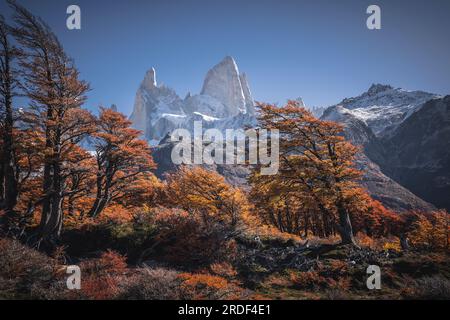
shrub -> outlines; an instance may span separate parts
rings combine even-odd
[[[103,219],[102,221],[92,221],[66,229],[61,237],[66,246],[66,250],[69,255],[78,257],[89,256],[92,252],[105,251],[109,249],[124,254],[126,253],[130,262],[135,261],[139,256],[152,242],[155,232],[154,222],[145,208],[141,208],[140,213],[134,214],[132,221],[124,222]]]
[[[182,281],[179,277],[179,273],[172,270],[161,268],[153,269],[145,268],[143,269],[139,269],[136,274],[125,280],[121,285],[120,294],[118,295],[118,299],[140,300],[173,300],[186,299],[189,297],[189,293],[181,285]]]
[[[447,278],[437,275],[429,277],[424,277],[417,280],[413,288],[407,292],[409,292],[408,298],[418,299],[437,300],[450,300],[450,282]]]
[[[56,261],[35,250],[23,245],[17,241],[8,239],[0,239],[0,298],[7,299],[20,299],[39,298],[40,296],[50,294],[49,290],[51,291],[53,282],[57,280],[57,266]]]
[[[219,222],[208,219],[203,219],[197,215],[178,209],[169,209],[161,207],[154,210],[152,214],[156,228],[156,234],[152,252],[154,257],[158,257],[164,261],[177,266],[181,266],[189,269],[206,267],[215,262],[219,261],[225,261],[233,259],[236,251],[236,243],[229,237],[231,230]]]
[[[212,274],[219,276],[226,277],[224,278],[230,279],[236,276],[237,272],[231,264],[225,262],[223,263],[214,263],[210,265],[209,269],[210,269]]]
[[[126,275],[127,271],[126,257],[109,250],[101,254],[100,258],[85,260],[81,262],[80,267],[83,275],[81,289],[79,293],[81,299],[92,299],[96,300],[111,299],[118,295],[119,291],[119,284]]]
[[[398,241],[394,241],[386,242],[384,243],[383,248],[385,251],[389,251],[400,252],[402,250],[401,245],[399,239]]]
[[[242,299],[250,294],[235,283],[227,281],[225,278],[208,274],[201,274],[183,273],[178,276],[182,281],[181,287],[188,292],[189,298],[195,300],[217,300],[228,299],[233,300]]]
[[[330,289],[326,291],[325,292],[323,298],[325,300],[349,300],[351,297],[348,292],[338,288],[334,289]]]
[[[302,289],[312,289],[320,287],[325,287],[327,284],[327,280],[316,271],[307,271],[305,272],[291,272],[290,275],[290,279],[293,284],[295,288]]]

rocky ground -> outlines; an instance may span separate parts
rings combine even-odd
[[[377,250],[329,244],[305,245],[289,241],[285,243],[261,242],[251,249],[247,247],[240,265],[239,273],[246,287],[250,288],[265,298],[274,299],[450,299],[450,255],[446,252],[420,252],[416,251],[404,252]],[[371,275],[366,272],[369,265],[378,265],[381,270],[381,290],[369,290],[366,284],[367,278]]]

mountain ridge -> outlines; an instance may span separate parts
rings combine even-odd
[[[432,99],[442,97],[439,95],[418,90],[412,91],[399,88],[395,88],[390,85],[382,84],[372,84],[367,91],[358,96],[344,99],[339,103],[328,108],[340,106],[359,119],[365,122],[372,130],[375,135],[380,136],[389,135],[393,130],[413,113],[419,109],[426,102]]]

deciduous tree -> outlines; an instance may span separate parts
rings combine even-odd
[[[275,176],[260,176],[258,167],[254,172],[251,180],[255,189],[264,186],[279,193],[278,202],[295,199],[300,202],[303,209],[315,214],[321,214],[326,221],[333,223],[341,237],[342,243],[355,243],[347,202],[354,196],[360,172],[354,168],[354,158],[358,149],[345,140],[342,135],[343,128],[337,123],[316,119],[311,113],[291,100],[286,106],[282,107],[266,104],[261,105],[259,118],[261,127],[267,129],[278,129],[280,142],[280,166],[279,173]],[[285,203],[285,210],[290,207]]]
[[[181,208],[189,212],[203,216],[205,218],[212,217],[217,221],[222,221],[232,226],[234,226],[246,216],[248,207],[248,203],[245,196],[241,190],[230,185],[225,181],[224,177],[215,172],[207,170],[199,166],[190,167],[184,166],[174,173],[169,175],[167,179],[167,199],[170,204]]]
[[[89,216],[94,217],[98,216],[102,211],[112,200],[116,200],[123,197],[127,190],[131,190],[134,183],[147,174],[155,167],[153,160],[150,153],[150,149],[146,141],[139,139],[140,131],[131,128],[131,122],[122,114],[111,109],[102,108],[97,123],[97,130],[94,135],[95,139],[95,150],[97,166],[96,175],[96,197],[93,205],[89,212]]]
[[[46,24],[40,18],[36,17],[23,7],[12,1],[8,1],[14,12],[15,26],[13,32],[15,37],[24,50],[20,62],[24,82],[23,89],[30,102],[30,108],[27,115],[27,122],[31,129],[41,131],[45,137],[43,180],[43,188],[42,197],[38,202],[42,204],[42,213],[37,241],[39,245],[43,240],[51,245],[60,235],[63,217],[62,205],[66,190],[64,177],[65,155],[92,129],[92,118],[87,111],[80,109],[85,100],[85,95],[89,87],[87,83],[79,79],[79,74],[72,61],[66,54],[58,39]]]

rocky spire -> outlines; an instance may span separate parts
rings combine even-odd
[[[247,113],[254,114],[255,112],[254,105],[254,101],[252,97],[251,93],[247,79],[247,77],[245,73],[240,74],[240,80],[244,96],[246,109]]]
[[[209,70],[205,78],[201,94],[213,97],[223,103],[226,109],[224,113],[227,116],[233,116],[246,110],[246,101],[237,65],[233,58],[228,56],[210,70]]]
[[[368,91],[368,95],[376,95],[376,94],[384,91],[393,89],[393,87],[389,85],[377,84],[372,84]]]
[[[142,86],[148,89],[150,88],[157,87],[156,76],[156,72],[154,68],[153,67],[149,70],[148,70],[142,83]]]

